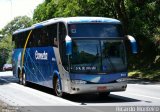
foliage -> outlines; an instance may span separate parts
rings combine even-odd
[[[124,27],[124,32],[125,34],[129,34],[134,36],[138,42],[138,46],[139,52],[137,55],[133,56],[128,53],[129,57],[129,68],[134,69],[138,69],[143,68],[152,70],[155,69],[160,69],[160,6],[160,0],[73,0],[45,0],[44,3],[40,4],[34,12],[33,20],[38,22],[49,19],[57,17],[79,16],[98,16],[115,18],[120,19]]]
[[[122,23],[124,27],[124,30],[125,34],[129,34],[134,36],[138,42],[139,53],[135,56],[129,55],[129,63],[130,61],[129,67],[133,69],[145,68],[148,69],[159,69],[160,67],[160,58],[156,58],[160,56],[160,4],[160,0],[46,0],[41,4],[34,10],[33,21],[35,22],[39,22],[53,18],[59,17],[80,16],[98,16],[115,18],[121,20]],[[8,33],[6,34],[11,33],[17,29],[26,27],[30,26],[32,23],[31,19],[25,19],[29,21],[28,22],[20,21],[21,20],[15,18],[12,22],[7,25],[3,30],[3,32]]]
[[[158,61],[155,64],[155,60],[157,56],[160,56],[160,15],[160,1],[158,0],[139,0],[141,1],[136,0],[134,1],[130,0],[126,0],[128,5],[127,8],[127,10],[129,22],[128,32],[136,37],[138,41],[139,50],[139,54],[136,57],[136,58],[131,57],[130,60],[131,64],[130,68],[131,67],[135,66],[136,68],[143,67],[150,69],[155,68],[155,67],[158,68],[160,64]],[[134,61],[136,60],[141,60],[139,61]]]
[[[51,18],[60,17],[77,16],[107,16],[111,17],[113,16],[112,12],[107,11],[107,12],[104,10],[108,9],[112,9],[113,13],[115,13],[114,8],[112,8],[113,4],[114,3],[110,2],[111,0],[106,1],[102,0],[103,1],[95,0],[62,0],[46,0],[45,2],[41,4],[35,9],[33,17],[34,21],[43,21]],[[101,6],[101,8],[100,8],[96,6]],[[105,4],[104,6],[102,5]]]
[[[3,64],[7,63],[5,62],[11,63],[11,59],[12,47],[12,40],[11,35],[6,36],[8,37],[2,39],[0,42],[0,68],[2,68]]]
[[[2,29],[3,34],[11,34],[18,29],[21,29],[26,28],[32,25],[33,22],[32,21],[29,17],[25,16],[20,16],[16,17],[10,22]]]
[[[160,70],[157,69],[153,70],[143,69],[138,70],[130,71],[128,75],[130,76],[128,77],[135,78],[145,79],[149,80],[160,81]]]
[[[0,34],[3,36],[0,38],[0,69],[2,68],[3,64],[7,63],[11,63],[12,47],[13,47],[12,44],[12,36],[11,36],[13,32],[19,29],[25,28],[31,26],[32,22],[32,21],[29,17],[25,16],[20,16],[15,18],[13,19],[15,20],[13,20],[6,25],[2,30],[1,32],[0,30]]]

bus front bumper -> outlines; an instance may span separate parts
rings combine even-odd
[[[90,93],[105,92],[112,92],[121,91],[125,91],[127,86],[127,83],[123,82],[119,82],[121,83],[116,83],[102,84],[73,84],[71,85],[71,89],[70,94],[77,94]]]

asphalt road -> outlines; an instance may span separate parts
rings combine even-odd
[[[0,72],[0,100],[12,106],[13,106],[17,107],[25,112],[33,111],[34,112],[50,112],[51,110],[54,112],[106,112],[107,110],[114,111],[122,111],[119,107],[123,106],[123,107],[127,106],[127,110],[129,108],[142,106],[149,107],[158,106],[155,111],[160,112],[160,83],[151,82],[147,81],[132,80],[128,81],[128,86],[126,91],[124,92],[115,92],[111,93],[108,97],[100,97],[96,94],[74,95],[68,95],[63,98],[55,97],[57,96],[52,95],[52,89],[47,88],[36,85],[30,84],[26,87],[21,85],[17,83],[19,81],[12,76],[12,72]]]

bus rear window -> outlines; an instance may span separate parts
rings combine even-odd
[[[100,23],[79,23],[77,24],[69,24],[69,35],[74,38],[79,37],[106,37],[104,38],[109,37],[124,37],[123,30],[122,31],[122,26],[120,24],[116,24]]]

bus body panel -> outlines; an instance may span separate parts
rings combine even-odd
[[[55,53],[56,51],[55,56],[57,61],[57,65],[59,69],[59,73],[61,82],[62,91],[68,93],[70,92],[70,77],[69,72],[65,70],[62,64],[59,52],[59,49],[55,48],[54,49]]]
[[[58,48],[52,47],[45,48],[45,47],[43,48],[27,48],[25,54],[24,63],[24,67],[26,76],[26,80],[29,82],[35,83],[40,85],[48,87],[53,88],[53,77],[56,72],[60,75],[60,79],[62,84],[62,90],[65,92],[69,93],[70,89],[69,90],[70,84],[70,79],[69,74],[63,67],[61,63],[60,57],[59,53]],[[15,49],[13,55],[13,59],[12,57],[14,67],[13,70],[13,75],[18,78],[18,69],[22,70],[21,61],[21,55],[23,51],[22,49]],[[47,58],[44,56],[47,55]]]
[[[52,81],[53,75],[55,71],[59,72],[57,65],[56,57],[55,56],[54,48],[52,47],[44,47],[38,48],[38,47],[36,48],[28,48],[25,50],[24,61],[24,70],[26,75],[26,79],[27,81],[42,85],[53,88],[52,84]],[[22,69],[23,67],[21,65],[21,59],[22,49],[16,49],[14,50],[13,59],[13,64],[15,68],[14,67],[15,73],[14,71],[14,76],[18,77],[18,68]]]
[[[18,73],[19,75],[18,71],[19,73],[21,69],[21,58],[22,50],[24,49],[14,49],[13,52],[12,58],[13,72],[13,77],[14,75],[17,79],[18,77]]]
[[[127,86],[127,83],[123,82],[124,83],[120,82],[122,83],[115,83],[101,84],[73,84],[71,85],[71,89],[70,94],[75,94],[90,93],[95,93],[102,92],[104,92],[102,93],[107,92],[105,93],[110,92],[125,91]]]
[[[43,85],[48,87],[52,87],[52,79],[53,73],[54,71],[52,70],[58,71],[58,70],[55,57],[53,49],[53,47],[44,47],[38,48],[39,47],[35,48],[27,48],[25,53],[24,68],[25,68],[26,80],[37,83],[38,84]]]

